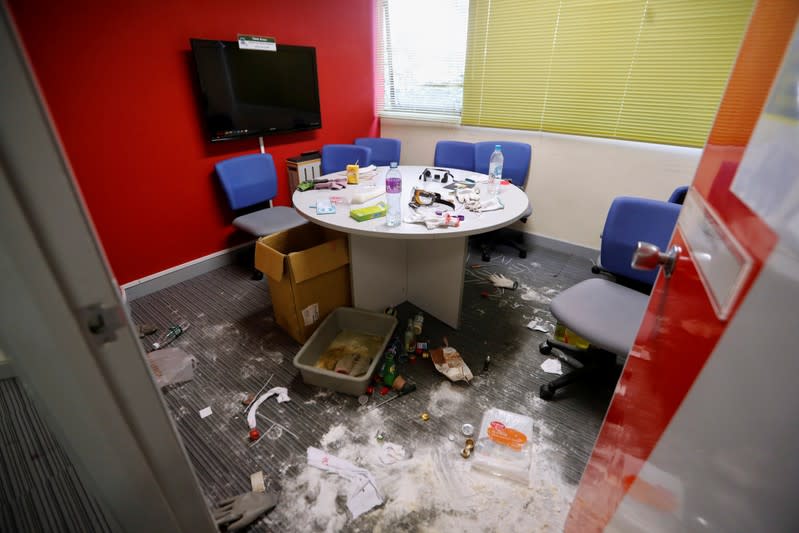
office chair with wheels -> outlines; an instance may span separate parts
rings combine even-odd
[[[474,144],[469,142],[455,141],[443,140],[445,141],[438,141],[435,148],[434,163],[434,167],[451,168],[471,171],[475,171],[475,151]]]
[[[352,164],[357,164],[363,168],[371,164],[371,159],[372,149],[366,146],[362,146],[342,144],[329,144],[323,146],[322,150],[321,173],[324,175],[339,171],[345,170],[347,165]]]
[[[386,138],[363,137],[355,139],[355,145],[360,146],[365,146],[371,148],[371,164],[378,166],[389,166],[391,162],[396,162],[400,165],[401,143],[398,139]]]
[[[648,303],[648,294],[603,278],[592,278],[570,287],[553,298],[550,304],[551,313],[558,322],[589,343],[588,349],[580,350],[573,346],[549,338],[538,347],[541,354],[550,354],[554,347],[574,353],[575,357],[566,357],[573,369],[562,376],[540,387],[540,398],[551,400],[558,389],[615,364],[617,355],[626,356],[633,344]],[[630,265],[639,241],[650,242],[665,251],[673,231],[682,206],[672,203],[641,198],[619,197],[612,204],[604,227],[601,254],[602,263],[609,265],[626,279],[652,285],[658,272],[636,270]]]
[[[302,225],[307,222],[292,207],[278,206],[271,206],[271,200],[277,195],[277,176],[272,156],[268,154],[255,154],[231,158],[217,163],[215,168],[232,210],[239,212],[269,201],[269,207],[239,215],[232,222],[234,226],[256,237],[261,237]]]
[[[501,146],[504,158],[502,179],[510,181],[514,185],[525,191],[531,160],[531,146],[526,143],[503,141],[475,142],[475,171],[488,175],[490,158],[497,144]],[[513,248],[517,251],[520,258],[525,258],[527,254],[526,248],[522,245],[523,239],[523,233],[517,233],[514,238],[509,238],[506,231],[499,230],[480,237],[481,252],[483,261],[490,261],[491,251],[498,245],[502,244]],[[521,223],[525,223],[532,214],[532,205],[529,205],[520,219]]]

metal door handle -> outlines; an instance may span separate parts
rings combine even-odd
[[[661,252],[658,246],[647,242],[639,241],[631,263],[632,268],[640,270],[652,270],[662,265],[666,278],[670,277],[674,269],[678,257],[682,251],[681,247],[677,245],[673,245],[666,253]]]

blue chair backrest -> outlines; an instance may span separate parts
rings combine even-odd
[[[371,158],[371,164],[379,166],[388,166],[392,162],[396,162],[400,165],[401,143],[398,139],[386,138],[363,137],[355,140],[355,145],[368,147],[372,149]]]
[[[437,141],[435,150],[434,163],[434,167],[453,168],[472,171],[475,171],[474,148],[474,144],[469,142],[455,141],[445,141]]]
[[[665,252],[677,221],[682,205],[656,200],[633,197],[617,197],[612,203],[607,216],[602,234],[600,259],[603,269],[620,276],[651,285],[655,282],[657,271],[643,271],[633,269],[630,264],[639,240],[654,244]]]
[[[360,146],[344,144],[330,144],[323,146],[322,151],[321,173],[324,175],[343,170],[345,170],[347,165],[357,163],[360,167],[365,167],[371,164],[371,148],[364,146]]]
[[[671,194],[668,200],[668,202],[682,205],[683,204],[689,188],[689,186],[680,186],[675,189]]]
[[[489,169],[489,160],[497,144],[501,146],[504,159],[502,175],[502,178],[509,180],[515,185],[521,188],[525,187],[531,160],[531,145],[524,143],[505,141],[492,141],[490,142],[481,142],[475,143],[475,171],[480,173],[487,174]]]
[[[227,159],[216,164],[215,168],[232,209],[237,210],[270,200],[277,194],[277,177],[272,156],[268,154],[254,154]]]

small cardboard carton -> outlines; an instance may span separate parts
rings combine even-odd
[[[255,268],[267,275],[276,321],[289,335],[300,343],[304,343],[328,314],[338,307],[351,305],[351,296],[348,246],[345,234],[309,223],[298,227],[261,238],[256,242],[255,259]]]

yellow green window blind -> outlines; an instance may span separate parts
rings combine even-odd
[[[752,9],[753,0],[471,0],[470,9],[462,120],[463,124],[606,137],[678,145],[703,146],[710,128]]]

